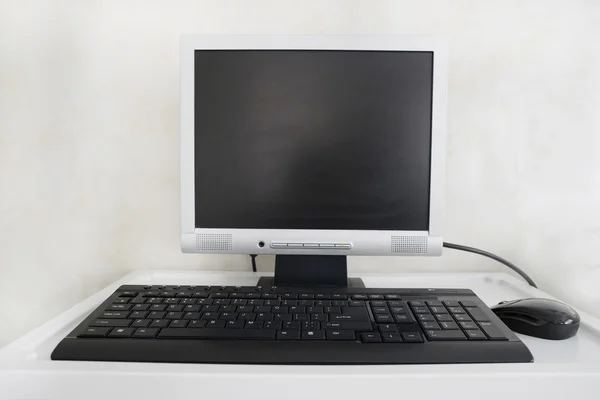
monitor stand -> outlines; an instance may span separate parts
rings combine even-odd
[[[258,286],[268,287],[272,286],[285,287],[329,287],[342,288],[349,287],[364,288],[365,286],[361,278],[349,278],[347,272],[347,257],[338,255],[331,256],[325,255],[277,255],[275,263],[275,273],[274,277],[261,277],[258,282]]]

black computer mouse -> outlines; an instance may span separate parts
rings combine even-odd
[[[524,299],[502,302],[491,308],[496,315],[512,330],[515,332],[535,337],[554,340],[561,340],[569,338],[575,335],[579,329],[580,321],[580,317],[576,311],[569,306],[561,302],[549,299],[537,298],[528,298]]]

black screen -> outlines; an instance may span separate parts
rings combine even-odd
[[[314,229],[351,230],[428,230],[432,96],[433,52],[273,50],[197,50],[195,54],[195,220],[197,228]]]

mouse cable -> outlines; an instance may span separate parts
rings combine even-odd
[[[471,247],[455,244],[447,242],[443,242],[443,247],[468,252],[474,253],[494,260],[505,265],[514,271],[527,281],[532,287],[537,288],[537,286],[533,280],[522,270],[512,263],[492,253],[479,249]]]
[[[252,264],[252,268],[253,272],[257,272],[256,260],[257,254],[250,254]]]

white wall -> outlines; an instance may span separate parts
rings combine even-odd
[[[0,305],[0,345],[29,330],[131,270],[141,268],[250,269],[248,257],[183,255],[179,252],[178,117],[178,38],[181,33],[282,33],[447,34],[451,48],[449,95],[446,240],[492,249],[523,267],[544,289],[588,310],[600,301],[600,205],[600,1],[508,1],[377,1],[373,0],[233,1],[37,1],[0,0]],[[440,259],[383,258],[351,259],[354,271],[505,270],[481,257],[448,252]],[[262,259],[260,268],[267,269],[273,259]]]

